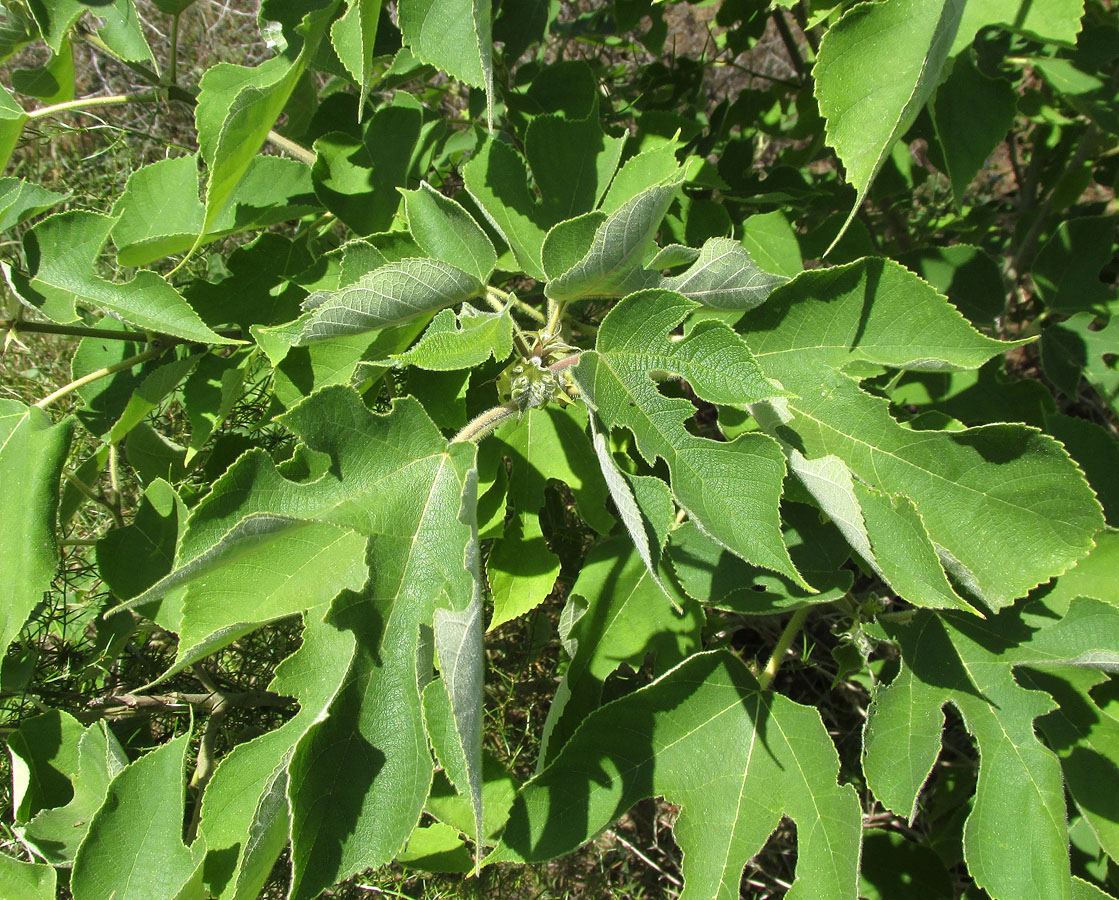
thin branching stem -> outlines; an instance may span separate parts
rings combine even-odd
[[[309,165],[313,165],[316,160],[316,154],[310,150],[282,135],[275,131],[269,131],[267,139],[270,143],[286,152],[295,158]]]
[[[80,98],[40,108],[27,113],[28,120],[32,120],[71,111],[139,102],[151,102],[159,99],[159,90],[149,90],[134,93],[88,97]]]
[[[108,366],[103,367],[75,380],[53,392],[35,404],[37,408],[44,409],[76,390],[97,380],[131,368],[136,365],[158,357],[167,349],[163,344],[156,344],[143,352]]]

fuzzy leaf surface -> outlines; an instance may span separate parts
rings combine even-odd
[[[453,265],[435,259],[411,258],[383,266],[360,278],[355,284],[333,292],[315,292],[304,303],[311,311],[302,328],[298,343],[304,344],[347,335],[367,332],[398,324],[418,315],[455,305],[479,295],[484,285],[473,275]]]
[[[953,577],[992,607],[1005,606],[1041,582],[1065,570],[1090,549],[1092,536],[1103,524],[1100,507],[1064,447],[1027,426],[999,424],[950,432],[911,430],[891,418],[886,401],[867,394],[841,367],[864,362],[895,368],[931,371],[975,368],[1010,345],[979,335],[941,295],[895,262],[866,260],[831,269],[807,272],[775,291],[765,305],[747,314],[740,328],[764,374],[798,396],[772,404],[777,415],[765,425],[791,452],[795,450],[812,464],[828,456],[837,458],[869,488],[911,500],[935,552]],[[919,523],[906,513],[912,529]]]
[[[434,371],[449,371],[477,366],[491,357],[498,362],[507,359],[512,352],[512,320],[507,312],[480,312],[466,303],[457,315],[452,310],[442,310],[437,314],[418,342],[406,351],[393,356],[393,360],[401,365],[411,365]]]
[[[573,373],[585,397],[609,427],[627,427],[634,435],[639,451],[651,465],[659,456],[668,464],[675,499],[706,533],[746,560],[784,574],[801,583],[780,535],[778,506],[785,469],[779,446],[762,434],[744,435],[726,444],[690,435],[683,422],[696,411],[689,401],[666,397],[657,390],[654,376],[677,376],[685,379],[698,396],[712,403],[749,403],[748,396],[760,399],[783,393],[766,380],[746,345],[722,322],[702,322],[681,340],[670,340],[668,335],[698,304],[670,291],[641,291],[626,298],[611,311],[600,327],[595,351],[584,352]]]
[[[861,833],[859,804],[853,787],[837,785],[838,758],[817,711],[761,690],[742,662],[724,650],[695,655],[651,684],[592,713],[551,764],[523,787],[493,860],[543,861],[571,851],[603,830],[642,798],[660,795],[682,807],[673,834],[684,855],[682,900],[738,898],[743,867],[786,814],[797,824],[798,860],[790,900],[818,897],[854,900],[858,890],[857,863]]]

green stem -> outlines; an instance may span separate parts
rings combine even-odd
[[[175,84],[177,77],[177,62],[179,30],[180,13],[175,13],[172,17],[170,33],[170,39],[169,62],[167,73],[167,84],[171,85]]]
[[[561,322],[566,306],[566,301],[553,301],[549,300],[549,313],[547,323],[542,334],[542,340],[546,341],[550,339],[558,336]]]
[[[778,639],[771,656],[765,668],[758,678],[759,685],[763,691],[768,690],[793,642],[803,625],[808,615],[810,607],[805,606],[795,610]]]
[[[80,98],[73,100],[40,108],[27,113],[27,119],[32,120],[70,111],[106,106],[124,104],[136,102],[150,102],[159,98],[159,92],[154,90],[126,94],[110,95]]]
[[[101,378],[129,369],[137,365],[160,356],[167,348],[163,345],[155,345],[147,350],[114,364],[98,369],[79,378],[53,392],[35,404],[36,408],[45,409],[58,400],[78,389]]]
[[[115,527],[119,528],[123,527],[123,520],[118,510],[104,498],[99,495],[88,485],[74,474],[64,469],[63,475],[67,481],[89,500],[103,507],[109,512],[113,519]]]
[[[519,413],[519,407],[513,403],[507,403],[490,409],[476,417],[452,438],[451,442],[477,441],[492,433],[503,421]]]
[[[0,332],[14,331],[110,339],[146,343],[151,340],[148,334],[142,332],[122,331],[78,326],[60,325],[54,323],[8,320],[0,322]]]
[[[274,131],[269,131],[267,138],[269,142],[278,147],[297,159],[309,165],[313,165],[316,160],[316,154],[312,151]]]
[[[507,304],[511,300],[518,309],[538,323],[542,324],[546,323],[546,317],[536,308],[517,297],[514,293],[506,292],[491,286],[487,286],[487,298],[493,306],[494,298]],[[501,309],[503,306],[494,306],[495,309]]]

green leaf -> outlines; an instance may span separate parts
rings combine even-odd
[[[187,378],[183,387],[181,399],[182,406],[190,421],[190,442],[186,459],[188,463],[223,423],[233,410],[244,390],[245,371],[248,365],[245,353],[225,356],[210,352],[197,361],[197,366]]]
[[[221,760],[204,795],[199,830],[210,852],[207,867],[208,880],[223,900],[256,900],[290,832],[290,814],[285,803],[280,811],[268,801],[280,774],[285,780],[293,751],[315,723],[325,716],[344,679],[354,653],[354,636],[324,623],[318,616],[306,616],[300,649],[280,663],[269,689],[277,694],[295,697],[300,711],[277,728],[234,749]],[[248,855],[249,836],[255,831],[265,834],[273,830],[280,831],[282,840],[270,860],[262,843],[254,855]]]
[[[57,54],[70,29],[88,6],[76,0],[33,0],[28,5],[43,38],[52,52]]]
[[[330,27],[331,44],[343,65],[356,81],[359,90],[358,99],[359,111],[364,109],[364,101],[368,94],[373,78],[376,37],[381,14],[382,0],[347,0],[347,9]]]
[[[69,450],[73,424],[71,419],[55,426],[47,413],[14,400],[0,399],[0,481],[5,487],[0,493],[0,518],[6,525],[0,532],[0,581],[4,586],[4,601],[0,608],[0,653],[6,651],[50,586],[58,565],[55,529],[62,466]]]
[[[1050,325],[1043,330],[1041,342],[1041,358],[1046,374],[1057,388],[1068,397],[1074,399],[1079,395],[1081,380],[1087,381],[1113,410],[1119,411],[1119,372],[1113,363],[1119,347],[1119,310],[1100,324],[1092,312],[1080,312],[1063,322]]]
[[[114,443],[122,439],[134,427],[160,406],[195,368],[200,360],[197,356],[185,356],[178,359],[173,358],[167,362],[152,369],[143,379],[130,397],[119,419],[113,424],[107,439]]]
[[[672,180],[647,189],[609,215],[596,230],[592,243],[584,257],[563,273],[549,281],[546,288],[546,295],[554,300],[568,301],[587,296],[618,295],[628,293],[629,277],[640,270],[640,265],[662,219],[678,190],[683,177],[682,172]]]
[[[962,207],[967,188],[1012,126],[1017,109],[1017,96],[1013,87],[1005,80],[988,78],[979,71],[968,51],[956,57],[950,74],[937,91],[931,108],[937,139],[942,149],[957,207]]]
[[[548,547],[537,515],[521,513],[513,515],[506,525],[504,533],[494,544],[487,559],[486,570],[493,601],[493,613],[487,630],[492,631],[507,622],[522,616],[543,602],[550,594],[560,573],[560,560]]]
[[[367,332],[397,324],[424,313],[432,312],[477,297],[485,287],[475,276],[453,265],[433,259],[413,258],[382,266],[359,279],[355,284],[334,292],[328,291],[312,293],[305,302],[305,307],[311,311],[302,328],[299,345],[336,337]]]
[[[681,293],[690,299],[709,307],[731,310],[748,310],[764,302],[774,288],[788,280],[785,276],[768,274],[757,266],[745,248],[739,242],[724,238],[711,238],[703,244],[699,256],[689,268],[679,275],[661,279],[656,287]]]
[[[419,341],[405,352],[392,355],[398,365],[411,365],[434,371],[445,371],[469,368],[480,365],[491,357],[497,362],[502,362],[512,354],[512,321],[508,312],[481,312],[465,303],[457,315],[451,310],[441,310],[435,317]]]
[[[123,265],[144,265],[161,258],[190,251],[202,232],[206,211],[200,199],[197,155],[160,160],[136,170],[130,175],[125,191],[113,208],[117,220],[112,230],[112,238],[118,250],[118,261]],[[256,156],[250,164],[242,180],[232,195],[226,211],[213,222],[204,238],[205,243],[226,235],[269,225],[322,209],[313,195],[309,169],[305,164],[284,158]]]
[[[48,865],[25,862],[4,854],[0,858],[0,889],[7,900],[56,900],[56,874],[54,868]]]
[[[493,860],[543,861],[575,849],[613,822],[638,800],[659,794],[682,808],[673,833],[684,856],[682,900],[738,897],[743,868],[786,814],[795,822],[798,836],[797,875],[788,898],[824,897],[855,900],[862,817],[854,788],[837,784],[838,758],[817,711],[761,690],[742,662],[724,650],[695,655],[651,684],[590,714],[556,759],[522,789]]]
[[[103,25],[98,29],[98,35],[110,50],[124,61],[135,62],[154,61],[154,57],[144,34],[143,26],[138,15],[134,0],[113,0],[112,4],[94,5],[94,15],[105,20]],[[161,0],[165,5],[169,0]]]
[[[78,739],[76,768],[73,774],[73,796],[65,805],[42,810],[21,830],[21,839],[32,845],[43,858],[56,865],[70,865],[94,815],[104,802],[110,782],[128,763],[127,755],[106,723],[102,721],[87,727]]]
[[[6,231],[67,199],[69,195],[55,192],[18,178],[0,178],[0,232]]]
[[[600,209],[603,213],[611,214],[648,189],[672,179],[678,173],[679,165],[675,156],[680,146],[673,141],[668,141],[652,149],[643,151],[627,159],[615,175],[603,200]]]
[[[199,232],[199,241],[225,211],[242,179],[251,165],[325,35],[337,5],[337,0],[304,13],[306,7],[299,8],[296,14],[302,41],[298,48],[288,47],[289,56],[277,56],[255,67],[249,67],[220,63],[208,69],[201,79],[196,110],[196,124],[201,155],[209,170],[204,222]]]
[[[391,104],[376,111],[363,128],[360,137],[340,132],[331,132],[315,140],[316,160],[312,169],[314,188],[322,203],[357,234],[366,235],[389,230],[402,198],[396,188],[405,186],[415,169],[415,157],[424,127],[423,108],[408,95],[400,93]]]
[[[208,549],[194,557],[185,557],[165,578],[114,611],[142,607],[185,587],[180,624],[171,627],[180,634],[178,653],[172,671],[176,671],[221,648],[264,623],[327,604],[344,589],[359,590],[367,576],[364,559],[365,537],[328,523],[260,512],[247,515]]]
[[[178,539],[187,516],[187,510],[175,489],[168,482],[157,478],[147,485],[134,520],[124,527],[107,532],[97,543],[96,558],[101,576],[117,598],[125,602],[141,594],[170,572],[173,566]]]
[[[946,247],[927,247],[905,253],[897,257],[899,261],[919,275],[941,293],[977,327],[991,325],[994,319],[1002,314],[1005,307],[1005,291],[998,265],[991,256],[978,247],[961,243]]]
[[[95,266],[115,219],[92,212],[72,211],[50,216],[28,232],[23,241],[30,271],[28,276],[12,271],[9,276],[12,286],[24,301],[36,307],[53,320],[65,324],[79,322],[77,305],[92,306],[119,316],[122,320],[139,328],[191,341],[232,345],[238,341],[220,336],[207,327],[174,287],[155,272],[143,270],[126,283],[114,283],[95,275]]]
[[[534,118],[525,131],[525,152],[541,197],[539,212],[543,222],[550,226],[594,209],[605,193],[620,159],[625,137],[609,137],[603,131],[596,102],[588,118],[574,120],[558,115],[542,115]]]
[[[535,196],[529,188],[527,164],[514,148],[491,136],[473,155],[462,171],[465,186],[472,197],[511,249],[518,263],[529,276],[541,281],[546,280],[541,260],[541,250],[547,230]]]
[[[764,271],[790,278],[795,277],[803,268],[802,256],[796,234],[783,213],[778,210],[768,213],[760,213],[747,217],[742,224],[742,243],[750,255]]]
[[[183,842],[185,762],[190,743],[190,733],[185,733],[139,758],[119,773],[109,786],[106,801],[90,823],[88,834],[77,851],[71,882],[73,893],[84,900],[149,900],[153,897],[174,898],[195,876],[205,853],[201,841],[188,848]]]
[[[1060,758],[1066,786],[1081,813],[1091,826],[1103,850],[1114,859],[1119,858],[1119,804],[1110,792],[1100,790],[1100,786],[1108,783],[1119,755],[1119,721],[1103,712],[1091,696],[1091,689],[1108,680],[1108,675],[1098,671],[1073,667],[1040,671],[1029,670],[1019,673],[1019,681],[1024,687],[1047,692],[1059,706],[1037,720],[1037,724],[1048,745]]]
[[[1035,733],[1034,720],[1055,707],[1045,695],[1022,688],[1013,675],[1015,665],[1114,663],[1114,648],[1119,645],[1119,610],[1092,600],[1077,600],[1064,618],[1039,629],[1024,622],[1020,608],[1009,609],[983,622],[965,614],[918,611],[906,621],[886,623],[887,633],[901,646],[902,670],[890,685],[876,692],[866,730],[864,772],[874,795],[888,808],[910,819],[916,812],[918,795],[937,757],[943,723],[942,706],[952,703],[979,746],[979,774],[974,802],[965,827],[964,850],[970,874],[995,899],[1071,898],[1064,788],[1058,758],[1041,744]]]
[[[1046,306],[1053,311],[1069,314],[1085,311],[1105,314],[1118,298],[1116,288],[1101,281],[1100,274],[1112,259],[1119,237],[1119,216],[1086,216],[1060,222],[1053,235],[1039,251],[1031,269],[1031,275]]]
[[[896,140],[910,127],[940,81],[947,58],[961,28],[967,0],[890,0],[886,2],[857,4],[825,33],[813,71],[820,112],[827,121],[827,140],[843,162],[849,182],[858,190],[855,203],[832,248],[849,225]]]
[[[700,648],[700,633],[705,620],[699,604],[678,590],[665,572],[662,576],[679,610],[670,606],[628,537],[612,537],[595,545],[584,562],[560,620],[560,637],[572,658],[551,705],[545,725],[540,767],[553,760],[584,719],[600,705],[603,686],[608,676],[624,664],[639,670],[650,653],[655,655],[655,674],[666,671]]]
[[[1072,601],[1079,597],[1098,599],[1114,606],[1119,606],[1119,531],[1111,528],[1098,532],[1095,538],[1096,544],[1090,553],[1079,561],[1077,565],[1038,591],[1037,595],[1043,599],[1047,607],[1063,613],[1067,610]]]
[[[491,242],[482,229],[459,204],[439,193],[424,181],[417,191],[402,191],[409,228],[414,238],[427,256],[456,266],[474,276],[480,283],[485,284],[493,272],[497,257]]]
[[[71,714],[57,710],[50,710],[25,719],[9,736],[7,749],[11,760],[13,814],[17,823],[27,822],[42,810],[60,807],[70,802],[74,795],[72,782],[79,767],[79,746],[83,731],[81,724]]]
[[[369,537],[370,578],[359,594],[346,592],[335,602],[329,618],[333,625],[354,633],[358,649],[345,675],[344,688],[296,751],[290,767],[295,898],[312,898],[332,883],[362,869],[389,861],[401,848],[417,822],[432,779],[431,757],[424,728],[419,686],[431,676],[420,660],[420,626],[432,627],[436,605],[454,607],[474,596],[475,582],[466,555],[472,536],[462,504],[475,455],[473,445],[447,443],[413,398],[398,399],[387,417],[371,413],[352,390],[336,386],[316,393],[279,419],[304,442],[293,474],[306,464],[315,474],[308,480],[293,481],[283,475],[264,451],[249,451],[232,466],[194,511],[179,554],[186,561],[204,552],[240,521],[255,513],[330,523]]]
[[[4,86],[0,84],[0,174],[5,169],[22,133],[23,127],[28,120],[27,114],[14,97]]]
[[[407,845],[397,857],[396,861],[406,868],[439,873],[468,873],[473,865],[469,852],[456,829],[439,822],[417,827],[409,838]]]
[[[766,304],[747,315],[742,332],[764,374],[799,396],[776,402],[765,426],[810,463],[836,457],[868,488],[910,500],[921,522],[908,513],[910,535],[920,526],[929,534],[925,556],[935,551],[953,578],[989,605],[999,608],[1071,565],[1088,550],[1103,520],[1097,502],[1061,445],[1025,426],[999,424],[953,432],[913,431],[891,419],[886,401],[861,391],[856,378],[835,368],[862,362],[882,366],[933,371],[975,367],[1009,345],[980,335],[934,290],[894,262],[866,260],[851,265],[805,273],[775,291]]]
[[[817,593],[813,593],[770,571],[751,566],[727,551],[705,535],[690,521],[671,531],[668,552],[673,570],[687,594],[700,602],[746,615],[775,614],[810,603],[833,602],[848,593],[853,581],[852,572],[842,568],[851,552],[841,533],[833,525],[821,523],[818,510],[802,504],[784,503],[782,509],[784,538],[794,564]]]
[[[492,132],[494,98],[491,23],[491,0],[402,0],[399,11],[400,25],[404,40],[417,58],[442,70],[458,80],[485,90],[487,99],[487,118]]]
[[[74,99],[75,89],[75,77],[73,51],[70,41],[66,39],[62,43],[58,52],[53,54],[45,64],[33,69],[13,69],[10,76],[13,88],[16,92],[26,96],[36,97],[43,106],[66,102]]]
[[[723,322],[700,322],[681,341],[670,340],[669,334],[698,304],[669,291],[644,291],[629,296],[611,311],[600,327],[595,351],[584,352],[573,372],[584,396],[610,427],[627,427],[634,435],[639,451],[650,464],[662,457],[668,465],[674,497],[705,532],[744,559],[779,572],[802,584],[780,535],[778,505],[785,468],[781,451],[771,439],[759,434],[744,435],[729,444],[690,435],[683,422],[696,411],[688,400],[668,398],[658,391],[653,377],[659,373],[684,378],[699,397],[713,403],[748,403],[782,393],[765,379],[745,344]]]

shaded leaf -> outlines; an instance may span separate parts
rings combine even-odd
[[[673,833],[684,855],[682,900],[737,897],[743,868],[786,814],[797,824],[797,877],[787,897],[855,898],[861,825],[858,801],[852,786],[837,786],[838,757],[815,710],[761,690],[740,660],[723,651],[695,655],[648,686],[593,712],[552,763],[523,787],[493,860],[543,861],[575,849],[613,822],[638,800],[659,794],[682,808]]]
[[[55,425],[45,411],[8,399],[0,399],[0,482],[5,486],[0,493],[0,517],[6,526],[0,530],[0,581],[4,586],[4,600],[0,608],[0,652],[5,652],[50,586],[58,564],[55,523],[59,499],[59,485],[63,464],[69,450],[73,424],[71,420]]]

